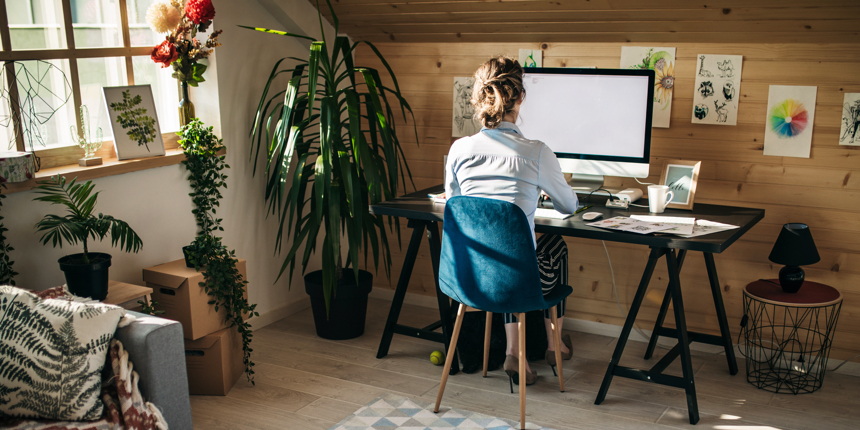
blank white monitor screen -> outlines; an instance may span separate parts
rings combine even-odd
[[[600,175],[646,177],[649,171],[651,116],[654,77],[653,71],[613,69],[559,69],[527,68],[524,75],[525,99],[520,110],[518,124],[526,138],[544,141],[557,155],[565,172]]]

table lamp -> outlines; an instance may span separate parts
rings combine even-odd
[[[821,260],[810,231],[806,224],[798,223],[788,223],[783,226],[768,259],[774,263],[786,265],[779,271],[779,281],[784,293],[796,293],[803,284],[805,275],[803,270],[798,266],[813,264]]]

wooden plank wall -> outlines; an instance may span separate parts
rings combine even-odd
[[[805,267],[808,279],[832,285],[846,296],[831,356],[845,359],[860,353],[860,151],[860,147],[839,146],[838,140],[844,92],[860,92],[860,44],[756,44],[672,43],[677,48],[676,81],[670,129],[653,129],[651,176],[642,182],[657,182],[663,160],[673,158],[703,161],[695,202],[765,208],[766,218],[716,259],[733,336],[737,336],[742,312],[742,289],[747,283],[762,278],[775,278],[780,267],[767,261],[768,255],[783,223],[798,222],[809,224],[821,256],[821,262]],[[622,43],[556,43],[532,44],[510,43],[382,43],[377,45],[391,66],[415,114],[420,146],[416,146],[412,130],[401,126],[400,134],[417,189],[440,184],[443,172],[442,160],[451,143],[452,85],[454,76],[470,76],[482,62],[495,53],[516,56],[519,48],[542,48],[545,67],[583,67],[618,68]],[[811,158],[764,156],[762,150],[769,85],[818,85]],[[568,301],[568,316],[584,320],[622,325],[623,315],[616,302],[609,262],[600,241],[568,238],[573,299]],[[738,126],[690,124],[697,54],[744,55]],[[716,334],[717,326],[702,254],[690,253],[681,275],[690,329]],[[620,305],[626,312],[647,259],[648,248],[607,242]],[[665,266],[657,269],[637,325],[645,329],[652,328],[667,280]],[[432,296],[434,282],[425,240],[408,290],[412,293]],[[392,240],[394,266],[390,282],[381,270],[375,281],[376,288],[394,288],[410,234],[405,228],[400,247]],[[357,52],[357,65],[382,68],[371,50],[363,46]],[[645,188],[632,179],[606,178],[609,186]]]

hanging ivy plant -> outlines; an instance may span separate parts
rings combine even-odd
[[[247,282],[236,267],[237,261],[234,250],[230,250],[222,244],[221,238],[215,235],[219,231],[223,231],[221,224],[222,219],[216,217],[216,210],[220,205],[221,189],[226,187],[227,176],[223,171],[230,167],[225,163],[225,156],[217,154],[223,147],[222,140],[217,138],[212,131],[213,127],[207,127],[197,118],[183,127],[178,134],[180,138],[179,143],[186,156],[183,164],[189,172],[189,179],[192,189],[191,197],[195,207],[192,211],[196,219],[198,234],[188,249],[189,260],[204,276],[204,282],[199,283],[212,298],[209,302],[217,312],[221,307],[226,308],[231,327],[236,327],[243,339],[243,360],[247,378],[253,385],[254,363],[250,360],[252,334],[251,327],[244,317],[260,316],[255,310],[257,304],[249,304],[244,295]]]
[[[15,285],[14,276],[19,274],[13,270],[12,266],[14,262],[9,258],[9,253],[14,250],[6,241],[5,232],[8,230],[2,222],[3,218],[4,217],[0,216],[0,285]],[[5,184],[0,184],[0,208],[2,208],[2,201],[6,196],[2,194],[2,189],[7,187]]]

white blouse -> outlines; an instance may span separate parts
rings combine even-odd
[[[497,129],[484,128],[477,134],[459,139],[450,148],[447,160],[445,190],[447,198],[461,195],[491,198],[514,203],[522,209],[527,217],[534,237],[534,215],[541,189],[551,198],[555,209],[563,213],[572,213],[576,210],[578,201],[576,195],[564,179],[557,157],[547,145],[540,141],[526,139],[515,124],[503,121]]]

